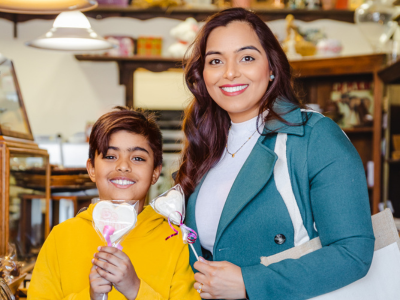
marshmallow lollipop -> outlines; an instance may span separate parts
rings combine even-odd
[[[184,214],[184,197],[182,193],[177,190],[171,190],[155,199],[154,203],[154,207],[155,211],[162,215],[166,218],[170,218],[171,222],[176,225],[180,225],[181,220]]]
[[[156,212],[160,214],[165,217],[168,221],[172,229],[175,233],[167,237],[166,240],[174,236],[178,235],[178,231],[170,223],[180,226],[182,234],[183,242],[190,245],[195,255],[198,260],[198,256],[192,244],[196,241],[197,237],[196,232],[192,229],[188,227],[183,223],[185,216],[185,200],[183,191],[180,185],[178,184],[166,192],[151,201],[150,204]]]
[[[137,213],[134,205],[129,204],[124,201],[106,201],[102,200],[94,208],[92,216],[95,229],[106,242],[108,246],[120,247],[119,244],[125,235],[126,235],[135,227],[137,220]]]

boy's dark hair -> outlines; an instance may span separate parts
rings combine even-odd
[[[154,158],[154,168],[160,166],[162,163],[162,135],[159,127],[156,122],[156,118],[153,113],[149,113],[140,109],[136,110],[121,106],[116,106],[113,111],[110,112],[103,115],[97,120],[92,129],[89,140],[89,157],[94,167],[94,160],[96,152],[105,156],[108,150],[110,137],[114,133],[123,130],[144,136],[146,139],[153,152]]]

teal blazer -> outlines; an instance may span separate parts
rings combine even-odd
[[[282,117],[291,124],[300,124],[308,117],[307,124],[300,126],[288,126],[277,120],[266,122],[264,132],[276,131],[269,135],[260,137],[238,175],[230,191],[219,222],[212,257],[203,252],[198,239],[194,245],[196,252],[214,261],[228,261],[241,267],[244,283],[250,300],[266,299],[308,299],[343,287],[361,278],[367,274],[371,263],[374,249],[374,236],[372,227],[368,193],[364,168],[358,153],[341,129],[331,120],[317,113],[303,112],[298,108],[294,109],[280,101],[274,108],[279,112],[288,112]],[[320,237],[322,245],[321,249],[297,259],[288,259],[265,267],[260,264],[260,256],[269,256],[294,247],[294,232],[293,225],[286,207],[275,185],[273,170],[277,157],[274,151],[276,137],[278,132],[287,133],[287,157],[292,188],[306,229],[310,238]],[[197,232],[195,213],[196,202],[199,191],[206,174],[187,201],[186,224]],[[192,268],[196,258],[190,250],[190,261]]]

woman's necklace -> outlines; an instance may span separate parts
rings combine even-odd
[[[228,147],[228,143],[227,141],[226,147],[227,153],[232,156],[233,159],[235,156],[242,148],[254,135],[258,130],[258,127],[255,132],[248,138],[236,152],[232,153],[229,152]],[[229,134],[231,127],[229,129],[228,136],[228,140],[229,138]]]

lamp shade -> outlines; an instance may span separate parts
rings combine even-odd
[[[34,40],[27,43],[28,46],[43,49],[67,51],[74,51],[79,52],[83,51],[106,50],[115,47],[111,43],[105,40],[94,31],[92,30],[89,22],[85,15],[78,11],[73,11],[71,12],[64,12],[59,15],[54,22],[52,29],[42,36]]]
[[[94,8],[98,5],[96,0],[92,0],[0,0],[0,11],[4,12],[24,14],[57,14],[66,11],[70,11],[77,10],[84,11],[89,10]]]

